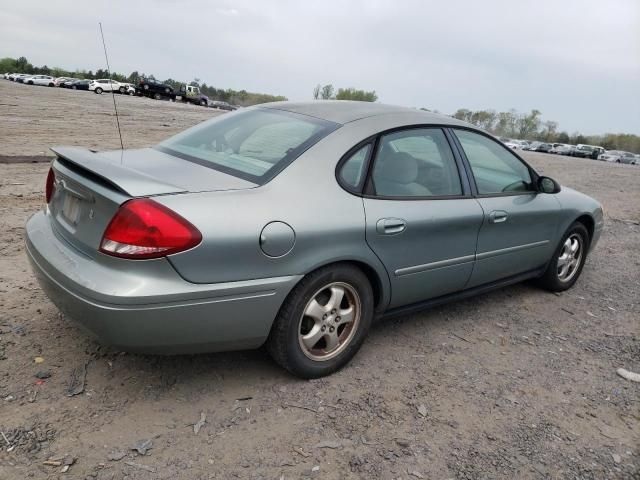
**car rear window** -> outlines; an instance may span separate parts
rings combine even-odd
[[[247,110],[220,116],[191,128],[159,144],[156,148],[166,153],[260,184],[267,182],[305,151],[318,141],[340,126],[334,123],[312,117],[279,110],[262,108],[253,108]]]

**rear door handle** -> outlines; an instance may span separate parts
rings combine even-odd
[[[402,219],[396,218],[384,218],[379,220],[376,225],[376,230],[378,234],[387,235],[392,235],[402,233],[406,228],[406,221]]]
[[[508,218],[508,213],[505,211],[500,210],[496,210],[489,213],[489,222],[492,223],[501,223],[505,222]]]

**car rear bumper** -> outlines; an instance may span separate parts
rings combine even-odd
[[[285,297],[301,277],[291,276],[214,284],[193,284],[182,279],[167,259],[136,261],[117,259],[96,252],[96,258],[89,257],[55,234],[46,212],[38,212],[27,222],[25,235],[26,251],[40,285],[52,302],[68,317],[102,342],[123,350],[167,354],[207,352],[259,347],[266,340],[273,321]]]

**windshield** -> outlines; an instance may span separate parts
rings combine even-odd
[[[226,114],[193,127],[159,144],[156,148],[166,153],[260,184],[267,182],[311,146],[337,128],[338,124],[303,115],[273,109],[255,108],[231,114]]]

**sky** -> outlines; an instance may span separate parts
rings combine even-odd
[[[28,0],[3,2],[0,12],[0,57],[26,56],[32,64],[94,70],[106,67],[97,22],[103,24],[112,70],[127,74],[134,71],[187,82],[196,78],[215,87],[283,95],[294,101],[311,100],[314,86],[319,83],[377,91],[379,102],[453,113],[459,108],[528,111],[535,108],[542,112],[543,120],[556,120],[561,130],[590,134],[622,132],[640,134],[640,0],[421,0],[321,0],[235,0],[155,0],[129,1]]]

